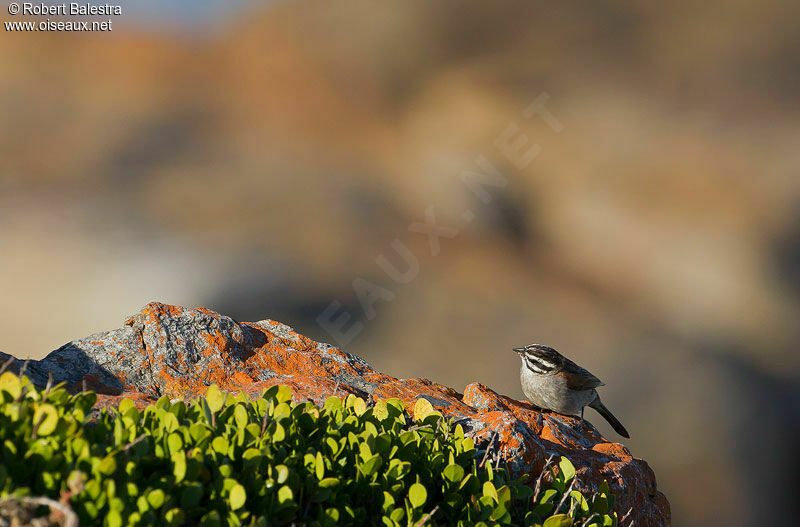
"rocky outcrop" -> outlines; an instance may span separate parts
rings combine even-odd
[[[206,387],[214,382],[226,390],[246,392],[257,397],[267,387],[277,384],[290,385],[297,400],[310,400],[320,405],[328,396],[352,393],[370,400],[397,396],[412,408],[418,398],[425,398],[439,411],[458,420],[483,450],[489,448],[495,462],[504,462],[517,472],[539,472],[550,454],[568,456],[577,468],[583,490],[593,490],[605,479],[611,486],[621,512],[632,509],[630,517],[637,526],[670,526],[670,507],[664,495],[657,490],[655,475],[645,461],[633,457],[625,446],[607,441],[587,421],[535,409],[532,405],[500,395],[480,383],[469,384],[462,393],[426,379],[398,379],[374,370],[363,360],[327,344],[316,342],[275,321],[239,322],[204,308],[192,309],[152,303],[126,321],[123,327],[68,343],[39,361],[22,361],[0,353],[0,357],[11,369],[21,369],[37,385],[44,386],[49,382],[65,382],[72,390],[91,389],[99,393],[98,407],[112,405],[125,396],[144,405],[164,395],[192,399],[205,392]]]

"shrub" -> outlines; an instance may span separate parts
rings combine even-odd
[[[290,388],[275,385],[257,399],[226,394],[213,384],[202,398],[191,404],[163,397],[141,411],[127,398],[116,407],[89,418],[97,397],[92,391],[71,395],[61,386],[38,391],[26,377],[5,373],[0,378],[0,499],[43,500],[77,514],[81,524],[120,527],[124,525],[313,525],[531,525],[543,523],[545,527],[617,525],[613,497],[605,484],[589,499],[574,489],[575,470],[567,458],[547,467],[538,480],[528,485],[527,475],[516,478],[477,449],[460,425],[445,420],[422,398],[409,416],[399,399],[381,400],[371,406],[354,396],[328,398],[321,409],[310,403],[293,404]]]

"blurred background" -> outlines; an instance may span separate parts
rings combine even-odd
[[[510,348],[534,342],[551,344],[605,380],[603,399],[631,431],[630,450],[650,463],[673,508],[674,525],[737,526],[792,523],[798,512],[800,445],[800,157],[800,4],[791,2],[647,3],[607,0],[593,3],[445,2],[411,1],[387,5],[366,1],[212,2],[126,2],[110,33],[10,33],[0,35],[0,348],[19,357],[39,358],[71,339],[115,327],[149,301],[213,308],[240,320],[275,319],[367,359],[375,368],[400,377],[426,377],[461,390],[473,380],[520,399],[517,357]],[[483,185],[485,202],[462,178],[478,169],[478,155],[489,161],[506,184]],[[434,256],[428,236],[413,225],[425,222],[427,209],[447,232]],[[539,154],[525,163],[505,155],[498,141],[526,141]],[[379,257],[403,271],[410,252],[419,268],[400,284],[384,272]],[[346,314],[351,332],[343,342],[318,320]],[[541,95],[559,125],[523,110]],[[363,307],[354,284],[371,283],[374,311]],[[591,410],[586,416],[613,441],[620,438]]]

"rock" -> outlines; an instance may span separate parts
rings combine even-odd
[[[99,393],[98,407],[113,405],[125,396],[144,406],[163,395],[190,400],[205,392],[207,386],[216,382],[222,389],[259,396],[265,388],[279,383],[292,387],[296,401],[310,400],[319,405],[331,395],[355,394],[369,400],[398,397],[411,409],[418,398],[424,398],[445,415],[456,419],[474,437],[480,449],[490,448],[490,462],[505,463],[517,473],[539,473],[549,455],[567,455],[576,467],[583,491],[593,491],[605,479],[616,495],[620,515],[632,508],[631,518],[638,527],[670,526],[670,506],[665,496],[657,490],[655,475],[645,461],[633,457],[625,446],[605,440],[591,424],[578,418],[541,411],[529,404],[500,395],[480,383],[469,384],[462,393],[426,379],[398,379],[376,371],[363,360],[327,344],[316,342],[275,321],[239,322],[204,308],[190,309],[152,302],[126,321],[123,327],[67,343],[40,361],[22,361],[0,353],[0,359],[13,369],[21,369],[37,386],[44,387],[51,375],[54,383],[65,382],[71,390],[91,389]]]

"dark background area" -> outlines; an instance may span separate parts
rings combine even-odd
[[[150,300],[212,308],[241,320],[277,319],[316,339],[338,343],[318,318],[334,300],[364,328],[342,346],[396,377],[426,377],[459,389],[476,380],[513,397],[522,397],[513,347],[538,341],[555,347],[606,381],[602,398],[632,433],[628,447],[649,462],[673,507],[674,525],[741,526],[795,522],[799,478],[800,204],[800,31],[800,4],[788,2],[634,3],[405,2],[388,6],[367,1],[238,3],[223,11],[178,3],[162,14],[153,2],[127,6],[112,33],[0,33],[0,349],[18,356],[39,358],[71,339],[116,326]],[[485,186],[491,197],[485,203],[463,181],[464,172],[477,171],[476,156],[483,156],[504,176],[505,186]],[[531,163],[515,164],[495,143],[510,125],[541,149]],[[381,255],[403,270],[398,241],[418,260],[419,270],[404,284],[392,280],[376,260]],[[426,210],[434,210],[437,226],[456,229],[433,256],[427,235],[408,227],[425,221]],[[525,107],[546,92],[548,109],[564,127],[559,133],[540,117],[524,118]],[[373,283],[374,313],[366,312],[352,285],[358,279]],[[619,438],[591,410],[586,414],[612,441]]]

